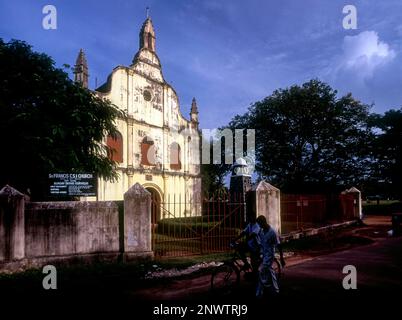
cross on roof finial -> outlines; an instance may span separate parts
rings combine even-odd
[[[149,7],[146,7],[146,17],[149,18]]]

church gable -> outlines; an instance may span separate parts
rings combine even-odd
[[[148,17],[145,21],[141,29],[139,36],[139,50],[135,56],[133,60],[133,64],[130,66],[138,73],[157,81],[161,82],[165,82],[162,74],[160,61],[156,53],[155,33],[151,19]]]
[[[192,197],[193,192],[200,190],[201,182],[199,178],[200,142],[201,138],[198,128],[198,110],[195,99],[193,99],[189,121],[184,117],[180,110],[179,98],[173,87],[166,82],[163,75],[160,61],[156,53],[156,38],[151,19],[147,18],[141,29],[139,38],[140,46],[130,66],[119,66],[115,67],[104,84],[95,90],[94,94],[108,100],[126,113],[127,116],[116,119],[118,134],[104,137],[104,143],[108,148],[108,157],[116,162],[120,180],[111,182],[99,179],[98,188],[99,200],[119,200],[127,189],[137,182],[152,188],[159,190],[161,199],[167,194],[174,193],[180,194],[183,198],[187,196]],[[85,86],[88,80],[88,70],[84,53],[80,51],[75,68],[75,80]]]
[[[158,58],[155,53],[151,52],[146,49],[141,49],[134,58],[133,63],[130,67],[134,70],[139,74],[159,82],[165,82],[161,69],[160,63]]]
[[[184,129],[198,128],[198,111],[192,107],[190,115],[191,119],[187,120],[182,114],[180,110],[180,106],[178,97],[175,91],[164,79],[159,58],[156,53],[155,33],[151,19],[147,18],[141,29],[139,37],[140,46],[138,51],[134,57],[133,62],[129,67],[123,66],[116,67],[108,78],[107,82],[97,89],[97,94],[108,99],[122,110],[126,111],[130,119],[152,126],[160,128],[167,128],[176,132],[180,132]]]

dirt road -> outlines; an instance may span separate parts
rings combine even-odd
[[[317,300],[333,298],[344,295],[348,297],[352,294],[362,296],[377,294],[389,295],[402,289],[402,238],[394,238],[392,239],[381,239],[372,244],[309,259],[300,261],[296,264],[286,267],[281,287],[281,299],[288,299],[309,298]],[[148,288],[144,288],[134,292],[125,292],[134,299],[153,300],[204,300],[209,298],[210,275],[203,275],[196,278],[173,280],[166,283]],[[345,290],[342,285],[342,281],[345,276],[342,272],[345,265],[352,265],[356,267],[357,275],[357,290]],[[241,289],[235,298],[252,296],[254,292],[254,285],[242,280]]]

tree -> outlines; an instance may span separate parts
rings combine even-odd
[[[0,39],[0,134],[2,138],[2,155],[0,159],[0,185],[7,183],[24,192],[30,190],[33,198],[43,198],[45,193],[48,173],[55,172],[92,172],[106,179],[112,180],[117,178],[114,162],[109,159],[107,147],[102,143],[105,135],[116,135],[115,119],[124,115],[109,102],[98,97],[86,89],[70,80],[66,72],[55,67],[54,61],[47,55],[35,52],[24,42],[13,40],[7,43]]]
[[[374,115],[374,122],[376,126],[380,131],[373,145],[374,155],[377,161],[374,163],[375,169],[371,180],[374,180],[376,189],[381,191],[382,194],[386,194],[402,200],[402,108],[398,110],[389,110],[383,115]]]
[[[224,154],[223,156],[224,148],[224,142],[221,146],[221,163],[219,164],[213,162],[213,154],[211,149],[210,158],[210,162],[207,164],[201,164],[202,187],[202,191],[205,196],[220,196],[226,195],[227,191],[224,180],[230,166],[224,163]],[[203,144],[210,144],[211,142],[204,137],[202,141]],[[212,137],[212,142],[217,138]]]
[[[260,101],[253,104],[244,115],[234,117],[229,124],[229,128],[256,128],[256,169],[260,176],[269,180],[286,191],[297,192],[319,192],[356,185],[367,176],[370,162],[370,143],[374,138],[374,134],[369,122],[369,106],[363,104],[353,98],[351,93],[337,99],[337,92],[328,85],[318,80],[312,80],[300,86],[295,85],[289,88],[276,90],[273,94]]]

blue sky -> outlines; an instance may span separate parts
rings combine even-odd
[[[369,1],[307,0],[283,0],[279,1],[235,0],[116,0],[112,1],[78,0],[48,1],[25,0],[0,0],[0,36],[6,40],[13,38],[24,40],[33,45],[34,49],[48,54],[53,57],[57,65],[74,64],[79,49],[83,48],[86,53],[90,74],[90,87],[94,89],[96,77],[99,85],[103,83],[113,68],[118,65],[129,65],[138,48],[138,34],[145,17],[145,8],[149,6],[156,33],[157,52],[161,60],[165,78],[178,92],[183,115],[188,115],[192,97],[196,97],[199,105],[201,125],[204,129],[225,125],[234,115],[244,112],[251,103],[259,100],[272,93],[275,89],[305,82],[312,78],[322,79],[338,90],[341,95],[351,91],[355,97],[368,104],[375,104],[373,111],[380,112],[402,106],[402,0]],[[43,30],[42,25],[42,8],[47,4],[55,5],[58,13],[58,30]],[[341,26],[344,15],[341,10],[347,3],[357,7],[357,30],[346,30]]]

